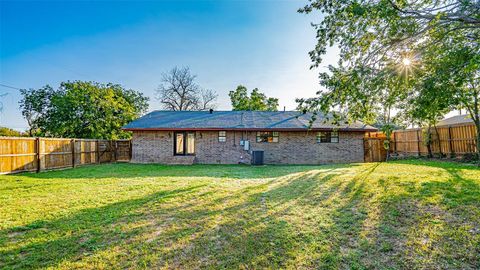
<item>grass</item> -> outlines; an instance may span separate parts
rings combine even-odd
[[[480,269],[480,170],[476,167],[443,162],[412,161],[322,166],[268,166],[262,167],[210,165],[174,166],[121,164],[89,166],[74,169],[33,174],[27,173],[0,177],[0,269],[45,268],[59,269],[146,268],[212,268],[250,269],[254,268],[353,269]]]

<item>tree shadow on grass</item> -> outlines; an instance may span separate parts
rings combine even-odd
[[[193,165],[189,166],[181,165],[139,164],[120,163],[91,165],[56,171],[51,171],[39,173],[22,173],[17,175],[24,176],[34,179],[86,179],[93,178],[97,179],[106,178],[134,178],[139,177],[143,178],[148,177],[204,177],[221,178],[244,179],[270,178],[281,177],[290,174],[319,169],[344,168],[358,166],[358,164],[311,165],[270,165],[260,166],[238,165]]]
[[[60,265],[65,262],[88,261],[103,251],[118,247],[124,255],[115,262],[106,262],[121,268],[135,267],[200,268],[279,268],[298,267],[328,269],[347,268],[357,265],[361,266],[360,239],[359,233],[367,216],[368,205],[364,203],[367,197],[365,180],[379,164],[373,164],[351,179],[342,178],[346,168],[339,167],[322,170],[313,169],[287,174],[278,178],[220,195],[200,186],[157,193],[141,198],[113,204],[103,207],[84,210],[71,216],[52,221],[37,221],[26,226],[0,231],[4,244],[0,245],[0,267],[10,268],[37,268]],[[163,206],[161,201],[178,196],[187,196],[189,200]],[[9,244],[17,245],[13,248],[8,248]],[[209,198],[201,201],[202,196]],[[8,234],[19,234],[12,237]]]
[[[478,171],[478,168],[441,162],[409,161],[394,161],[399,164],[414,165],[409,170],[415,169],[415,166],[425,166],[438,169],[439,177],[431,177],[431,180],[425,180],[418,183],[412,180],[409,184],[399,186],[397,181],[390,181],[393,179],[381,179],[378,183],[388,195],[383,197],[381,201],[379,215],[380,219],[376,231],[374,243],[369,247],[373,256],[380,258],[379,263],[396,268],[423,268],[434,269],[445,268],[468,269],[479,269],[480,263],[480,186],[475,174],[468,176],[468,172]],[[390,189],[396,189],[395,193],[389,192]]]
[[[188,244],[167,251],[166,257],[173,259],[167,263],[175,268],[201,268],[206,267],[236,269],[241,268],[268,268],[279,269],[293,267],[336,269],[341,265],[351,265],[350,257],[342,258],[341,249],[357,241],[355,231],[366,217],[361,208],[364,184],[360,178],[350,183],[342,183],[334,177],[342,173],[332,171],[301,174],[282,180],[265,184],[265,191],[242,194],[245,198],[244,203],[234,205],[223,209],[217,213],[219,222],[207,230],[202,230]],[[334,199],[338,198],[338,204],[320,205],[323,200]],[[188,213],[191,223],[198,224],[195,218],[203,215]],[[373,170],[369,167],[362,176],[367,177]],[[326,219],[330,224],[323,224]],[[311,197],[320,199],[312,201]],[[188,230],[189,226],[182,229]]]
[[[125,232],[120,230],[120,222],[134,222],[139,216],[135,211],[149,204],[159,202],[173,197],[192,193],[202,186],[193,186],[188,188],[159,192],[143,197],[116,203],[101,207],[82,210],[73,215],[50,221],[38,220],[25,226],[20,226],[0,231],[0,268],[41,268],[55,265],[64,260],[77,260],[86,254],[90,254],[114,245],[126,239],[134,237],[138,233],[135,229]],[[9,248],[10,244],[19,246],[14,248]]]
[[[322,200],[327,200],[338,192],[353,193],[354,186],[346,186],[340,183],[330,183],[334,177],[342,174],[332,167],[329,171],[321,170],[314,171],[310,170],[292,173],[270,181],[221,195],[209,191],[203,192],[204,187],[200,186],[155,193],[145,197],[112,204],[102,207],[84,210],[70,216],[51,221],[37,221],[25,226],[0,231],[0,267],[11,268],[38,268],[61,265],[65,263],[88,262],[103,252],[113,249],[119,249],[120,254],[116,261],[106,261],[107,266],[120,268],[145,266],[152,267],[186,268],[213,267],[217,268],[262,267],[281,268],[290,266],[303,255],[301,249],[307,249],[311,245],[321,248],[323,241],[329,237],[325,231],[315,231],[306,232],[302,226],[289,220],[287,215],[303,215],[302,207],[308,206],[311,212]],[[313,255],[303,265],[329,265],[316,257],[317,251],[310,251]],[[161,202],[179,196],[188,196],[188,200],[166,206]],[[355,208],[356,202],[345,202],[344,209]],[[334,227],[331,231],[346,232],[349,228]],[[211,198],[207,200],[195,200],[203,196]],[[310,197],[318,198],[318,202],[311,202]],[[331,217],[336,220],[342,216]]]

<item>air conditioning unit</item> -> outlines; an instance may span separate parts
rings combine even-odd
[[[262,150],[254,150],[256,151],[252,151],[252,157],[251,161],[252,165],[263,165],[264,163],[264,151]]]

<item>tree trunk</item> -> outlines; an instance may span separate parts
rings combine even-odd
[[[431,125],[428,125],[426,134],[427,138],[426,145],[428,152],[428,158],[433,158],[432,145],[432,138],[431,129]]]
[[[439,153],[441,158],[443,157],[443,153],[441,147],[440,134],[439,136],[438,130],[436,124],[434,124],[434,127],[438,143],[439,149]]]
[[[433,153],[432,152],[431,145],[429,142],[427,145],[428,154],[428,158],[433,158]]]
[[[386,160],[384,161],[389,161],[390,155],[390,139],[388,136],[386,140],[388,141],[388,148],[386,150]]]

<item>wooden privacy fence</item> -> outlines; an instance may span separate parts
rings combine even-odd
[[[432,139],[431,148],[433,154],[443,154],[451,156],[457,155],[461,156],[465,154],[476,152],[476,127],[471,123],[470,125],[444,126],[431,129]],[[428,149],[424,142],[424,137],[425,135],[422,129],[408,129],[406,130],[397,130],[393,132],[392,138],[394,143],[392,150],[397,153],[407,155],[428,155]]]
[[[34,171],[38,172],[44,170],[56,169],[72,167],[89,164],[114,162],[119,161],[129,161],[131,152],[131,144],[130,140],[111,140],[77,139],[45,138],[10,137],[0,137],[0,174],[28,171]]]
[[[432,139],[431,145],[432,153],[436,155],[442,154],[448,156],[462,156],[466,154],[476,152],[476,130],[475,125],[471,124],[462,125],[442,126],[431,129]],[[424,134],[423,129],[417,128],[418,129],[395,130],[392,135],[390,152],[405,156],[420,156],[428,154],[428,149],[424,142]],[[365,149],[365,162],[385,160],[386,155],[386,151],[384,151],[383,142],[387,137],[381,132],[367,133],[364,141]],[[381,144],[380,148],[377,146]]]
[[[384,146],[384,142],[385,138],[379,137],[367,137],[365,138],[364,139],[364,161],[367,162],[376,162],[385,161],[387,152]]]

